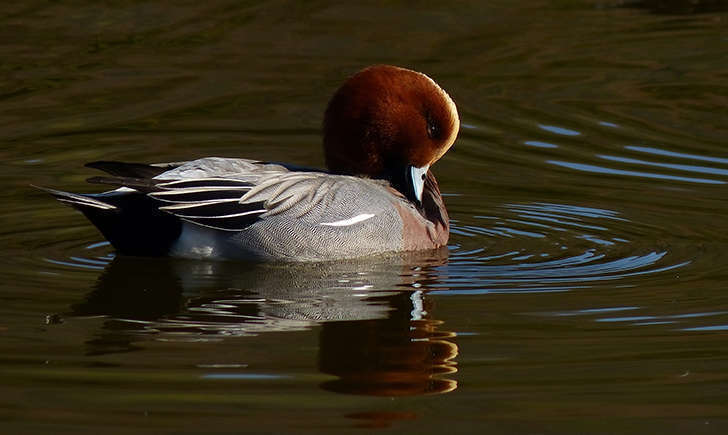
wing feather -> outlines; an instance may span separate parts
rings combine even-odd
[[[166,204],[158,208],[190,223],[225,231],[240,231],[246,228],[256,221],[267,211],[262,202],[246,203],[241,203],[241,198],[254,186],[249,181],[232,178],[220,177],[202,177],[170,180],[166,179],[155,184],[156,191],[148,193],[149,196]]]
[[[105,184],[116,184],[141,191],[159,203],[158,209],[190,223],[223,231],[242,231],[261,219],[290,212],[292,218],[299,218],[315,210],[345,201],[346,192],[356,192],[353,183],[373,183],[369,180],[314,171],[292,171],[283,166],[238,159],[206,158],[182,164],[175,168],[149,179],[142,175],[150,175],[157,170],[139,165],[124,166],[115,164],[98,163],[93,166],[118,176],[97,177],[91,180]],[[138,174],[142,177],[129,176]]]
[[[212,201],[206,202],[177,204],[159,207],[159,209],[181,217],[193,218],[194,217],[204,218],[219,217],[239,215],[253,211],[267,211],[261,203],[252,203],[242,204],[235,200],[228,201]]]
[[[204,189],[202,188],[194,188],[190,189],[167,190],[152,192],[148,194],[153,198],[164,202],[173,203],[195,203],[206,202],[214,200],[240,200],[247,190],[243,190],[236,188],[231,189],[217,188]]]

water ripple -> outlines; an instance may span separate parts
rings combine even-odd
[[[674,258],[667,249],[649,249],[639,254],[637,246],[625,233],[641,226],[612,210],[553,203],[538,202],[525,204],[507,204],[491,216],[477,215],[474,219],[488,223],[487,227],[455,222],[453,232],[463,244],[453,246],[448,264],[443,267],[450,278],[446,283],[434,285],[438,294],[475,294],[509,292],[529,292],[564,291],[644,275],[662,273],[688,265],[692,260]],[[492,239],[491,247],[478,249],[469,245]]]
[[[594,165],[554,160],[548,160],[547,163],[571,169],[578,171],[612,175],[637,177],[675,181],[708,184],[724,184],[726,182],[712,179],[688,177],[670,175],[655,173],[629,170],[625,170]]]
[[[721,310],[717,311],[703,311],[673,314],[656,314],[650,313],[650,307],[634,306],[618,306],[587,309],[570,310],[547,312],[523,313],[529,315],[552,317],[576,317],[591,318],[592,322],[620,325],[628,327],[637,326],[641,327],[661,325],[675,325],[676,329],[683,331],[703,332],[728,330],[728,326],[724,322],[728,315],[728,311]],[[694,326],[684,326],[689,322],[712,322],[713,324]],[[615,315],[624,313],[628,312],[632,315]]]
[[[728,170],[716,168],[701,166],[679,164],[675,164],[647,161],[638,159],[607,155],[598,155],[599,158],[606,160],[629,164],[649,166],[684,171],[717,175],[728,175]]]
[[[672,157],[676,158],[689,159],[701,161],[705,161],[722,164],[728,164],[728,159],[709,156],[675,152],[652,147],[634,146],[625,146],[625,149],[645,153],[662,156]]]

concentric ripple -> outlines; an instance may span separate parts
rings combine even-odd
[[[507,204],[491,216],[473,216],[481,225],[453,223],[452,233],[458,244],[452,247],[448,264],[444,267],[450,277],[438,292],[448,294],[474,294],[508,292],[548,292],[590,287],[600,282],[615,281],[636,276],[666,272],[690,264],[690,259],[676,259],[667,249],[638,245],[626,233],[633,232],[638,224],[612,210],[562,204],[540,202],[527,204]],[[486,246],[478,248],[471,247],[484,242]]]

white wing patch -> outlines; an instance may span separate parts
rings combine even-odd
[[[364,214],[360,214],[348,219],[331,222],[320,223],[320,225],[329,226],[333,226],[337,227],[342,226],[349,226],[368,220],[376,215],[366,213]]]

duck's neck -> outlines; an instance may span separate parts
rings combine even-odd
[[[411,178],[409,172],[406,168],[400,168],[387,171],[386,173],[376,178],[380,178],[389,181],[392,187],[402,194],[404,196],[411,202],[416,205],[418,209],[421,209],[422,205],[421,201],[416,196]]]
[[[449,233],[449,216],[444,203],[439,187],[439,185],[432,171],[428,171],[424,186],[420,211],[426,219],[432,222],[437,226],[442,226],[445,232]]]

